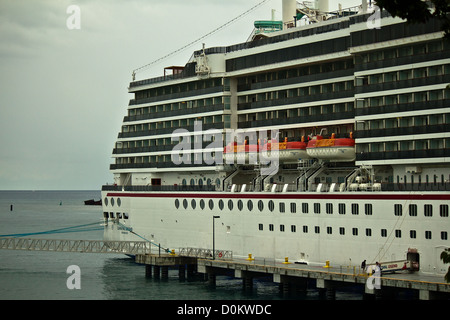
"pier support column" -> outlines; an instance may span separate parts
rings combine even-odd
[[[197,269],[197,265],[188,264],[187,267],[187,278],[188,280],[192,278],[193,278],[193,277],[197,270],[195,269]]]
[[[152,265],[145,265],[145,276],[148,278],[152,278]]]
[[[179,274],[179,279],[180,281],[184,281],[186,278],[186,269],[185,265],[179,265],[179,270],[178,268]]]
[[[335,288],[332,282],[324,279],[316,279],[316,285],[319,290],[322,289],[323,293],[325,293],[325,298],[328,300],[335,300],[336,295]]]
[[[158,278],[159,280],[160,276],[160,266],[154,265],[153,268],[153,272],[154,278]]]
[[[167,280],[168,278],[168,267],[166,266],[162,266],[162,279]]]
[[[208,273],[208,282],[210,286],[215,287],[216,285],[216,274],[212,273]]]
[[[246,274],[243,278],[243,289],[246,290],[252,290],[253,288],[253,278],[251,276],[247,275]]]

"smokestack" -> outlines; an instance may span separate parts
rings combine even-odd
[[[283,0],[282,5],[283,25],[286,29],[288,24],[293,22],[294,21],[294,17],[296,14],[296,0]]]

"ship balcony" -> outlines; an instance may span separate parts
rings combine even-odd
[[[438,125],[414,126],[403,127],[389,128],[379,129],[361,130],[357,130],[354,134],[354,138],[364,138],[385,137],[390,136],[411,135],[426,134],[439,133],[450,132],[450,124],[436,124]]]
[[[385,160],[408,159],[419,159],[442,158],[447,158],[450,163],[450,148],[444,148],[442,149],[436,149],[416,150],[394,151],[368,152],[356,152],[356,161],[362,161]]]

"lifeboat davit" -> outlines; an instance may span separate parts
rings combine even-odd
[[[263,152],[267,152],[267,157],[273,159],[277,159],[281,162],[286,163],[290,162],[295,163],[300,159],[310,159],[310,158],[306,151],[307,145],[304,141],[304,137],[302,137],[301,141],[288,141],[287,137],[283,142],[271,141],[265,144],[263,148]]]
[[[350,161],[354,161],[356,157],[355,150],[355,141],[350,133],[350,138],[336,138],[333,133],[330,139],[324,139],[321,135],[313,137],[313,139],[309,141],[306,149],[307,153],[311,158],[315,158],[325,160],[340,162]]]

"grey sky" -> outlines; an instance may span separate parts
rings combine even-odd
[[[113,180],[108,166],[112,163],[111,155],[130,97],[127,90],[133,70],[157,59],[204,35],[249,9],[262,0],[167,0],[0,0],[0,190],[32,189],[100,189],[101,185]],[[276,9],[276,18],[281,20],[281,0],[269,0],[265,4],[230,26],[203,40],[207,47],[220,46],[244,42],[253,29],[253,21],[271,19],[271,9]],[[164,66],[185,64],[194,50],[201,48],[200,43],[155,65],[147,71],[137,75],[138,79],[162,75]],[[70,14],[66,13],[67,7],[72,4],[80,7],[81,29],[70,30],[65,26]],[[360,1],[345,0],[341,3],[356,3]]]

